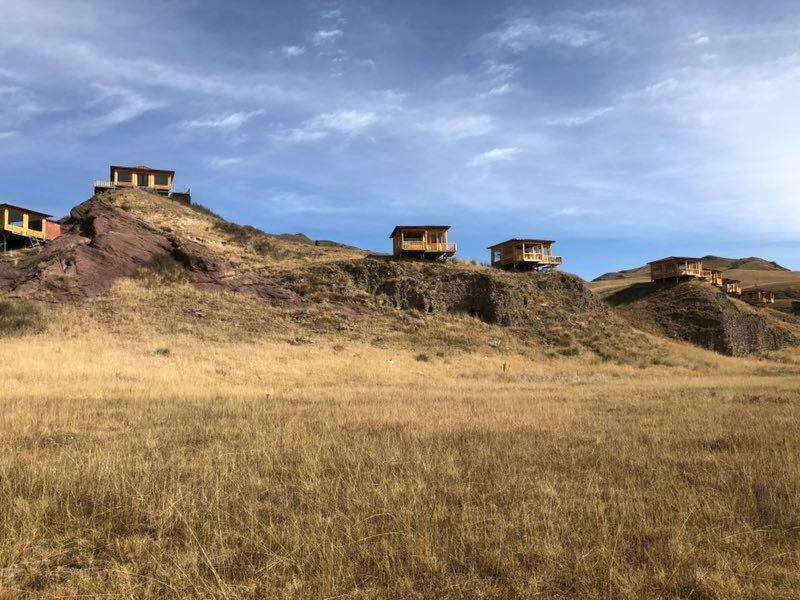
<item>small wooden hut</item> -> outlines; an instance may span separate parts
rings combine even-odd
[[[702,268],[702,278],[712,284],[718,287],[723,287],[723,275],[721,270]]]
[[[551,246],[556,242],[552,240],[513,238],[489,247],[491,267],[509,269],[550,270],[563,263],[562,257],[553,255]]]
[[[774,294],[772,291],[759,288],[752,288],[742,291],[742,299],[747,302],[754,305],[769,304],[774,304],[775,300]]]
[[[0,207],[0,215],[2,222],[2,231],[0,231],[2,249],[6,250],[10,246],[19,246],[21,242],[32,245],[36,245],[60,237],[60,224],[50,221],[51,215],[19,206],[2,203]]]
[[[722,288],[726,294],[733,295],[741,296],[742,292],[742,282],[738,280],[726,278],[722,278]]]
[[[453,256],[457,250],[456,244],[448,242],[447,233],[450,228],[450,225],[402,225],[395,227],[389,237],[393,242],[393,255],[397,257],[409,257],[432,260],[437,260]]]
[[[94,189],[95,193],[112,189],[133,188],[133,187],[147,189],[163,195],[170,195],[172,188],[175,172],[167,170],[154,169],[144,166],[128,167],[111,165],[109,180],[98,180],[94,182]]]
[[[652,282],[664,280],[688,278],[704,278],[703,271],[702,260],[699,258],[672,256],[655,261],[649,263]]]

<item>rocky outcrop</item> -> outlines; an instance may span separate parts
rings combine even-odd
[[[606,300],[615,307],[635,325],[672,338],[689,342],[698,346],[733,356],[759,354],[789,346],[800,344],[798,329],[772,315],[768,307],[753,308],[737,300],[733,300],[717,288],[705,282],[688,281],[636,284],[610,295]]]

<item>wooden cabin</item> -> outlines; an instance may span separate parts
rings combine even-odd
[[[118,166],[111,166],[109,180],[98,180],[94,182],[94,194],[108,190],[128,188],[143,188],[164,195],[170,195],[172,189],[175,172],[166,170],[152,169],[145,166],[130,167]]]
[[[702,260],[698,258],[672,256],[648,263],[650,267],[651,277],[652,282],[664,280],[687,278],[704,278],[703,271]]]
[[[712,284],[718,287],[723,287],[723,278],[722,271],[713,269],[702,268],[702,278]]]
[[[733,279],[723,278],[721,287],[726,294],[733,295],[741,296],[742,292],[742,288],[741,281]]]
[[[0,215],[2,219],[2,228],[0,232],[2,249],[6,250],[11,246],[18,246],[25,242],[34,245],[55,239],[60,236],[60,224],[51,221],[51,215],[18,206],[7,204],[0,204]]]
[[[450,226],[434,225],[412,225],[395,227],[389,237],[393,242],[393,255],[397,257],[412,257],[435,260],[441,259],[453,256],[457,250],[456,244],[448,242],[447,235]]]
[[[742,300],[752,304],[774,304],[775,300],[773,291],[771,291],[758,288],[753,288],[742,291]]]
[[[555,242],[550,240],[513,238],[489,247],[491,266],[496,268],[513,269],[549,270],[555,268],[563,262],[563,258],[552,254],[551,247]]]

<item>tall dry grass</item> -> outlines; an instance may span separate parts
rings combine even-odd
[[[795,353],[770,362],[716,358],[698,350],[681,348],[683,365],[640,368],[497,354],[429,352],[427,362],[412,352],[330,341],[302,346],[267,341],[206,343],[191,337],[150,334],[135,339],[113,336],[98,330],[3,339],[0,354],[5,373],[0,404],[0,591],[1,597],[434,598],[795,598],[800,587],[800,440],[798,436],[800,361]]]

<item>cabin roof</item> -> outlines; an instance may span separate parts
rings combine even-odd
[[[727,278],[723,278],[723,282],[726,283],[741,283],[741,280]]]
[[[513,238],[493,245],[488,247],[489,250],[499,247],[512,243],[531,243],[552,244],[556,242],[554,240],[550,240],[529,238]]]
[[[392,231],[389,237],[391,239],[396,235],[398,231],[409,230],[449,230],[451,226],[447,225],[397,225]]]
[[[766,294],[771,293],[775,293],[771,291],[773,290],[768,290],[763,288],[755,287],[754,288],[750,288],[743,290],[743,292],[758,293],[764,293]]]
[[[671,262],[681,261],[696,262],[701,262],[703,259],[695,257],[689,257],[671,256],[650,262],[649,261],[648,265]]]
[[[19,206],[6,203],[0,203],[0,208],[11,208],[23,211],[24,212],[40,216],[47,218],[53,216],[42,212]]]
[[[115,169],[127,170],[136,171],[145,171],[151,173],[157,173],[173,175],[174,177],[175,171],[168,170],[154,169],[145,166],[128,166],[112,165],[110,168],[111,172]]]

